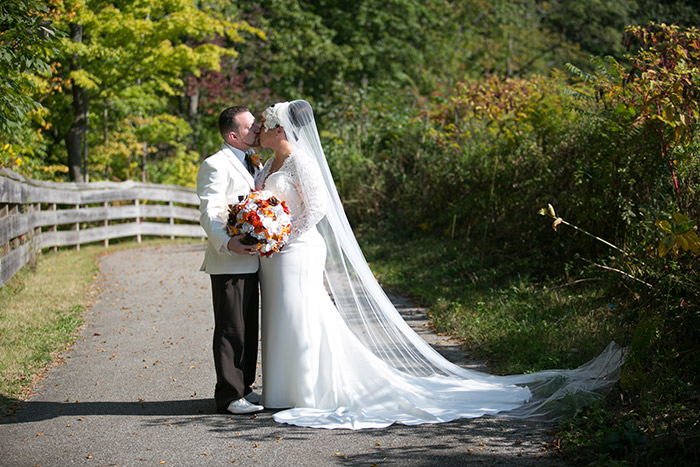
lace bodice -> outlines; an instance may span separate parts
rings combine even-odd
[[[325,192],[325,187],[320,170],[315,160],[303,154],[292,152],[286,159],[278,171],[270,173],[274,157],[269,159],[256,177],[256,190],[264,189],[271,192],[280,199],[286,202],[290,210],[292,219],[290,241],[306,232],[317,224],[325,216],[327,202]]]

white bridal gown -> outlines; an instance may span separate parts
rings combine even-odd
[[[292,153],[285,161],[280,170],[270,175],[270,160],[258,177],[258,189],[266,189],[287,203],[293,216],[291,241],[278,253],[261,259],[260,276],[262,295],[262,337],[263,405],[267,408],[287,409],[274,414],[275,421],[308,427],[361,429],[384,427],[396,422],[408,425],[445,422],[459,418],[469,418],[511,410],[523,405],[532,395],[528,388],[510,383],[500,377],[474,372],[474,378],[435,375],[422,377],[409,375],[394,368],[373,354],[348,328],[325,289],[323,280],[326,246],[316,227],[317,222],[324,216],[325,201],[314,187],[321,186],[320,172],[312,159]]]

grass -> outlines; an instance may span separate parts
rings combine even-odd
[[[34,267],[27,265],[0,288],[0,405],[7,406],[30,395],[33,383],[57,358],[59,352],[66,349],[74,342],[83,323],[83,313],[89,306],[95,295],[93,283],[99,273],[98,257],[103,254],[123,249],[193,241],[189,240],[158,240],[146,240],[140,244],[132,241],[113,243],[111,247],[97,246],[83,246],[78,252],[73,248],[62,249],[57,252],[46,252],[38,258]]]
[[[465,249],[441,239],[411,238],[394,239],[390,241],[370,235],[363,239],[363,249],[375,274],[383,285],[409,295],[431,309],[430,319],[437,331],[449,333],[463,341],[465,347],[489,361],[489,365],[495,372],[504,374],[523,373],[545,369],[575,367],[596,356],[614,337],[617,318],[614,303],[610,303],[600,287],[590,285],[562,286],[555,282],[538,284],[526,272],[534,268],[525,261],[491,259],[485,262],[478,257],[465,254]]]

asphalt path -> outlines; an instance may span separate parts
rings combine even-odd
[[[213,318],[209,277],[198,270],[204,254],[204,244],[139,248],[111,253],[101,257],[97,299],[84,314],[86,322],[76,343],[64,352],[37,385],[32,396],[10,414],[0,417],[0,466],[194,466],[253,465],[268,466],[345,465],[386,466],[529,465],[546,466],[564,465],[551,447],[552,425],[500,418],[484,417],[434,425],[404,426],[355,431],[301,428],[273,422],[273,410],[242,416],[216,414],[213,397],[215,379],[211,349]],[[398,298],[395,302],[407,321],[439,351],[458,364],[479,368],[478,364],[470,362],[457,343],[429,331],[424,311]],[[263,389],[261,374],[256,383],[258,393]]]

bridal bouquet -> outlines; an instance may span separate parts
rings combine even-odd
[[[258,250],[262,256],[269,256],[281,250],[288,240],[291,228],[291,219],[290,212],[285,202],[275,197],[271,192],[263,190],[251,192],[236,205],[229,205],[229,214],[226,228],[229,235],[233,236],[241,234],[245,234],[241,242],[249,245],[258,244]]]

